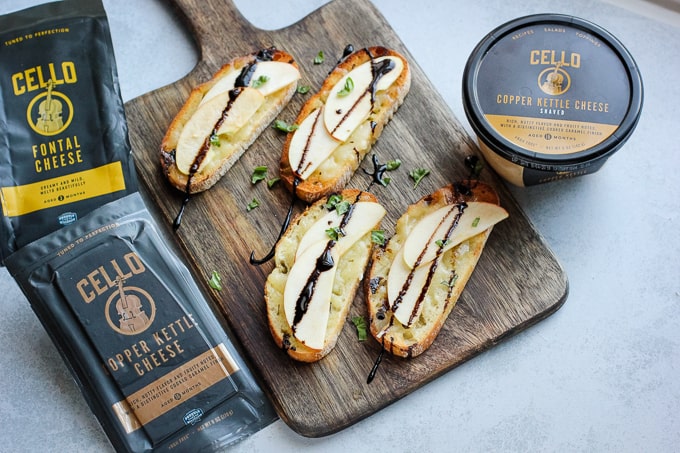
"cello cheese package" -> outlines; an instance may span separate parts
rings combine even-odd
[[[12,252],[43,235],[69,224],[100,206],[137,190],[125,117],[107,18],[99,0],[66,0],[42,5],[0,16],[0,166],[0,199],[2,206],[0,221],[0,263]]]
[[[90,407],[117,452],[177,452],[218,451],[276,420],[276,415],[229,334],[179,258],[170,251],[138,192],[106,16],[100,0],[68,0],[42,5],[0,17],[0,197],[2,204],[0,259],[17,282],[65,362]]]
[[[86,399],[117,451],[133,452],[150,451],[217,451],[276,420],[275,413],[185,267],[168,249],[138,192],[103,206],[77,222],[56,231],[24,247],[6,259],[7,268],[18,283],[70,369]]]

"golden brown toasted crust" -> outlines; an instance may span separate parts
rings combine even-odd
[[[308,178],[297,186],[296,192],[298,197],[308,203],[342,189],[347,184],[367,153],[381,134],[384,127],[389,121],[402,103],[410,88],[411,74],[407,60],[397,52],[383,47],[370,47],[352,53],[338,64],[325,80],[320,90],[304,104],[295,122],[298,126],[309,115],[325,103],[334,85],[354,68],[375,58],[390,56],[399,58],[403,61],[404,69],[398,78],[387,90],[377,93],[372,115],[362,124],[369,124],[372,129],[366,146],[341,146]],[[288,153],[293,133],[289,133],[285,142],[280,162],[280,176],[288,190],[292,192],[295,176],[290,164]],[[356,135],[355,131],[345,143],[351,143]]]
[[[336,264],[337,268],[331,301],[331,313],[328,321],[325,341],[323,350],[311,349],[295,338],[285,316],[283,297],[288,272],[292,267],[299,242],[311,225],[328,211],[324,206],[328,199],[323,197],[295,218],[277,245],[275,252],[275,267],[268,277],[265,286],[265,298],[270,331],[277,346],[285,351],[291,357],[302,362],[312,362],[320,360],[333,349],[341,331],[369,259],[372,245],[370,232],[352,246]],[[339,193],[345,201],[378,201],[374,195],[354,189],[347,189]]]
[[[236,140],[228,155],[223,156],[220,160],[192,176],[188,192],[194,193],[206,190],[217,182],[240,157],[282,110],[296,91],[297,83],[292,84],[267,96],[264,104],[255,114],[250,122],[236,136]],[[178,170],[175,161],[175,150],[183,128],[196,111],[204,96],[221,78],[234,71],[241,71],[245,66],[254,62],[258,52],[236,58],[221,67],[210,80],[194,88],[186,101],[171,123],[161,143],[160,162],[163,173],[172,185],[182,191],[187,191],[187,184],[189,177]],[[284,51],[272,48],[266,50],[271,56],[272,61],[286,62],[298,67],[292,55]]]
[[[499,204],[499,199],[494,189],[485,183],[466,181],[465,185],[448,185],[423,198],[410,206],[397,222],[394,235],[385,246],[375,248],[364,287],[369,317],[371,334],[382,344],[385,350],[395,355],[405,357],[413,357],[422,353],[432,344],[457,301],[472,273],[480,256],[492,227],[456,246],[443,254],[425,298],[419,318],[408,328],[401,324],[389,309],[387,294],[387,278],[391,264],[397,252],[403,245],[409,233],[420,219],[439,208],[463,201],[467,202],[478,201]],[[456,275],[453,286],[437,283],[452,281],[452,275]]]

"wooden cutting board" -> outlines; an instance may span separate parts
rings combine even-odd
[[[274,265],[270,262],[258,267],[248,264],[251,251],[261,258],[276,240],[290,197],[281,184],[269,190],[266,184],[251,185],[250,176],[255,166],[268,165],[270,178],[277,175],[284,134],[269,127],[250,149],[214,188],[191,199],[176,238],[199,282],[213,298],[233,330],[281,418],[303,436],[319,437],[338,431],[375,412],[481,352],[553,313],[566,300],[568,283],[562,268],[502,183],[487,169],[481,177],[496,187],[511,218],[496,226],[477,268],[458,303],[431,349],[413,360],[385,357],[373,383],[365,383],[381,347],[375,340],[359,342],[351,321],[346,324],[334,352],[316,364],[296,363],[275,347],[268,330],[263,297],[264,281]],[[189,94],[191,88],[204,81],[229,59],[272,45],[294,54],[302,70],[302,84],[318,89],[348,43],[357,48],[379,44],[397,50],[409,58],[414,76],[409,95],[372,150],[382,162],[399,157],[403,163],[400,169],[390,173],[391,185],[372,189],[389,211],[383,226],[391,236],[396,220],[410,203],[448,183],[468,176],[463,158],[477,152],[476,146],[390,26],[368,0],[335,0],[288,28],[263,32],[248,23],[229,0],[174,0],[177,10],[197,41],[201,60],[185,79],[127,102],[126,106],[134,155],[141,180],[169,226],[177,213],[183,196],[167,184],[159,171],[158,150],[165,130]],[[308,95],[296,94],[279,118],[292,123]],[[407,173],[418,166],[433,171],[415,190]],[[224,290],[212,291],[206,283],[213,269],[221,274]],[[371,179],[358,170],[349,186],[366,189]],[[366,315],[363,295],[357,296],[349,316]],[[313,65],[313,59],[321,49],[326,55],[325,64]],[[255,197],[262,206],[247,213],[246,205]],[[372,169],[370,159],[366,159],[361,168]]]

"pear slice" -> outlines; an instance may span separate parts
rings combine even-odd
[[[227,92],[235,88],[235,82],[239,75],[241,71],[233,69],[232,70],[217,80],[215,84],[208,91],[203,97],[199,105],[199,109],[203,105],[208,102],[216,96]]]
[[[299,80],[301,76],[299,70],[291,64],[279,61],[263,61],[257,63],[256,67],[249,84],[251,87],[257,84],[257,89],[265,96],[273,93]],[[259,80],[262,80],[260,84]]]
[[[386,214],[385,208],[377,202],[362,201],[354,203],[354,207],[351,215],[347,223],[343,229],[345,235],[340,235],[334,248],[335,253],[341,256],[358,240],[366,234],[379,223]],[[331,240],[326,230],[339,227],[343,219],[344,215],[339,215],[335,209],[327,213],[315,222],[307,231],[300,240],[296,254],[296,260],[312,245],[316,243]]]
[[[460,205],[449,205],[441,208],[422,218],[414,227],[407,237],[403,246],[403,257],[406,267],[411,268],[417,265],[424,266],[435,258],[441,246],[442,254],[465,240],[482,232],[509,216],[507,211],[496,204],[484,202],[469,202],[460,215]],[[452,227],[453,229],[447,239],[447,234]],[[453,226],[457,219],[457,225]]]
[[[286,86],[299,80],[301,76],[299,70],[294,66],[288,63],[277,61],[264,61],[255,63],[256,67],[250,79],[248,86],[252,87],[254,84],[258,84],[257,89],[262,94],[266,96],[277,91]],[[221,77],[208,91],[204,96],[199,105],[206,103],[216,96],[235,88],[236,79],[239,77],[243,68],[237,70],[233,70]],[[260,79],[262,76],[263,78],[261,83],[254,82]]]
[[[397,78],[403,69],[403,63],[400,58],[388,57],[382,57],[362,64],[355,68],[343,77],[332,89],[326,102],[326,107],[324,113],[324,123],[331,136],[342,142],[346,141],[355,129],[368,118],[373,107],[371,96],[371,85],[373,81],[373,65],[379,66],[382,61],[388,59],[392,61],[393,67],[390,71],[382,75],[375,85],[375,92],[387,89]],[[345,89],[348,79],[352,80],[353,88],[349,91]]]
[[[420,267],[412,269],[407,266],[404,259],[404,248],[400,248],[393,261],[388,274],[387,283],[387,292],[389,305],[397,320],[407,327],[411,324],[410,319],[418,301],[423,293],[427,291],[426,285],[430,269],[430,265]],[[395,309],[395,302],[397,305]]]
[[[323,349],[330,309],[330,302],[336,269],[335,267],[317,274],[317,261],[324,253],[328,244],[329,240],[323,240],[313,244],[304,251],[296,260],[290,270],[284,290],[283,302],[286,318],[293,331],[294,336],[310,348],[318,350]],[[298,303],[303,293],[307,293],[306,308],[303,314],[297,312],[303,309]],[[334,246],[330,253],[335,263],[339,260]],[[300,319],[296,322],[296,314],[301,315]]]
[[[290,165],[293,170],[300,179],[305,180],[318,168],[337,147],[340,143],[329,134],[323,123],[323,107],[313,111],[313,112],[305,118],[293,134],[288,150],[288,154]]]
[[[180,135],[176,149],[176,163],[180,172],[188,174],[197,157],[217,127],[217,135],[230,135],[241,129],[264,102],[264,97],[258,90],[251,88],[242,88],[234,100],[230,100],[230,92],[220,93],[199,108],[187,122]],[[208,154],[203,160],[201,166],[210,159],[210,155],[215,151],[212,145],[208,148]],[[221,118],[223,122],[218,124]]]

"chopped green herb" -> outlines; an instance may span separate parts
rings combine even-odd
[[[325,230],[326,233],[332,240],[337,241],[340,237],[344,235],[342,231],[339,227],[333,227]]]
[[[444,241],[445,240],[436,240],[435,242],[438,247],[442,248],[446,246],[449,242],[448,240]]]
[[[251,85],[253,88],[257,88],[261,86],[271,79],[270,78],[270,77],[265,75],[261,75],[258,79],[254,80]]]
[[[219,274],[216,270],[213,270],[213,271],[209,280],[209,286],[214,289],[218,291],[222,290],[221,282],[221,278]]]
[[[430,170],[422,168],[418,168],[413,170],[409,173],[409,175],[415,182],[413,189],[417,188],[417,187],[424,177],[430,174]]]
[[[273,127],[278,130],[285,132],[291,132],[297,129],[299,126],[295,124],[290,125],[284,121],[280,120],[275,120]]]
[[[335,209],[338,215],[342,215],[349,211],[351,205],[352,204],[347,201],[341,201],[335,205]]]
[[[343,199],[341,195],[337,194],[332,194],[334,195],[329,196],[327,203],[324,205],[328,210],[332,210],[335,209],[336,205],[341,202],[342,202]]]
[[[265,180],[267,176],[267,166],[257,166],[253,171],[253,172],[251,176],[251,184],[255,184],[260,181]]]
[[[348,95],[354,88],[354,83],[351,77],[348,77],[345,82],[345,84],[342,90],[338,91],[337,95],[341,97],[344,97]]]
[[[280,181],[280,179],[279,177],[275,177],[268,180],[267,183],[268,188],[271,189],[274,185]]]
[[[367,327],[365,319],[361,316],[352,316],[352,321],[357,331],[358,341],[365,341],[367,338]]]
[[[220,147],[220,140],[218,135],[216,134],[212,134],[209,140],[211,145],[213,146]]]
[[[386,163],[386,169],[387,171],[391,171],[395,170],[399,168],[402,162],[398,159],[394,159],[396,160],[391,160]]]
[[[259,201],[258,201],[255,199],[253,199],[247,206],[247,211],[249,212],[254,209],[260,206]]]
[[[479,223],[480,219],[480,217],[476,217],[473,221],[472,223],[472,227],[477,227]]]
[[[315,57],[313,61],[314,64],[319,65],[317,64],[322,64],[325,60],[324,52],[323,51],[319,51],[317,55]]]
[[[457,274],[454,274],[451,279],[447,281],[445,280],[444,280],[440,283],[450,288],[453,288],[457,282],[458,276]]]
[[[302,85],[297,87],[297,93],[302,94],[307,94],[311,89],[312,88],[308,85]]]
[[[384,230],[375,230],[371,231],[371,242],[382,246],[386,242]]]
[[[389,177],[384,177],[380,179],[380,183],[381,185],[386,187],[391,181],[391,178]]]

